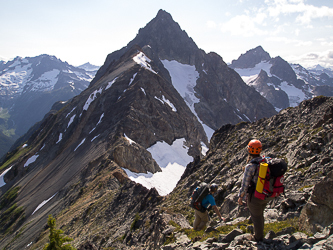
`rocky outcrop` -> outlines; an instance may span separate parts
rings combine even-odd
[[[325,177],[326,178],[314,186],[312,194],[309,200],[302,210],[300,217],[300,228],[310,234],[315,234],[315,233],[323,231],[323,229],[333,223],[333,195],[331,191],[333,188],[333,172],[331,172]]]
[[[285,92],[278,88],[275,88],[273,84],[266,85],[268,84],[266,83],[274,83],[279,84],[279,80],[276,76],[268,77],[267,72],[263,70],[261,70],[256,80],[255,79],[255,84],[257,91],[258,91],[263,94],[263,95],[272,105],[278,109],[284,109],[290,106],[288,94],[287,96],[286,92]]]
[[[125,168],[133,172],[138,173],[148,173],[146,172],[154,173],[161,170],[158,165],[147,150],[139,144],[132,141],[128,141],[127,139],[123,139],[121,143],[118,143],[113,152],[113,159],[120,167]]]

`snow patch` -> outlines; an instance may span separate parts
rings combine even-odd
[[[253,122],[244,114],[243,115],[249,122]]]
[[[155,74],[156,74],[158,73],[154,71],[151,67],[149,63],[150,62],[152,61],[142,52],[141,52],[139,53],[135,56],[133,58],[134,61],[142,67],[143,67],[148,70],[154,73]]]
[[[41,202],[33,212],[32,215],[35,213],[48,202],[58,193],[56,193],[48,199],[43,201],[44,202]]]
[[[104,116],[104,112],[100,117],[99,121],[98,122],[94,128],[88,133],[91,134],[101,122]]]
[[[202,155],[206,156],[206,152],[207,153],[209,149],[206,145],[205,143],[201,142],[201,151]]]
[[[81,142],[74,150],[75,151],[84,143],[86,138],[84,138]]]
[[[141,89],[145,95],[146,95],[146,94],[145,90],[141,87]]]
[[[34,155],[32,156],[28,159],[24,165],[24,167],[26,167],[30,165],[32,163],[36,161],[36,159],[40,156],[38,155]]]
[[[66,116],[66,119],[76,108],[75,106]]]
[[[99,137],[100,134],[96,136],[90,141],[92,142],[98,137]]]
[[[67,127],[68,128],[72,123],[73,122],[76,115],[75,113],[70,119],[70,120]]]
[[[282,90],[286,92],[289,98],[290,105],[291,107],[295,107],[299,105],[302,101],[306,99],[306,96],[302,90],[297,88],[293,85],[289,85],[286,81],[283,81],[280,86]]]
[[[90,105],[97,97],[97,93],[101,94],[102,92],[102,88],[98,89],[100,90],[95,90],[88,98],[83,108],[83,110],[88,110],[88,109]]]
[[[125,139],[130,143],[131,146],[132,143],[136,143],[136,142],[132,140],[128,137],[127,138],[126,134],[124,134]]]
[[[114,78],[111,82],[109,82],[105,89],[106,91],[108,89],[114,84],[118,77]]]
[[[129,85],[131,85],[135,78],[137,74],[136,72],[131,79]]]
[[[187,154],[188,149],[185,145],[184,147],[185,139],[183,138],[174,141],[172,145],[170,145],[165,142],[158,142],[147,150],[151,153],[153,158],[161,168],[162,172],[158,172],[154,174],[149,172],[146,174],[141,173],[137,174],[130,171],[126,169],[124,169],[129,178],[134,181],[144,186],[149,189],[155,187],[160,195],[166,195],[170,193],[175,187],[180,178],[185,170],[186,166],[189,162],[193,161],[193,158]]]
[[[194,105],[200,101],[195,95],[194,87],[196,86],[196,82],[199,77],[199,73],[196,70],[195,65],[190,65],[182,64],[174,60],[172,61],[165,60],[161,60],[164,66],[169,72],[171,77],[172,83],[175,88],[182,97],[192,112],[197,118],[202,125],[204,129],[209,140],[215,131],[209,127],[202,122],[198,116],[195,110]]]
[[[273,76],[272,75],[270,72],[270,70],[272,66],[273,65],[266,61],[263,61],[257,64],[256,64],[254,68],[249,68],[243,69],[237,68],[233,69],[241,76],[243,80],[246,84],[251,85],[251,81],[252,83],[258,76],[261,70],[265,70],[269,77]]]
[[[54,69],[51,71],[46,72],[39,77],[39,79],[32,82],[31,85],[33,85],[32,91],[36,91],[40,90],[47,91],[53,90],[54,86],[57,82],[58,80],[58,76],[60,72],[60,70]]]
[[[11,167],[5,170],[0,176],[0,187],[4,186],[5,184],[6,186],[5,180],[4,182],[4,177],[7,172],[11,170],[10,169],[13,167],[11,165]]]
[[[59,138],[57,142],[55,143],[58,144],[62,139],[63,134],[61,132],[59,135]]]
[[[100,124],[104,116],[104,112],[100,117],[100,118],[97,124],[95,125],[98,126]]]
[[[162,104],[166,104],[165,103],[171,107],[172,111],[177,112],[177,110],[173,104],[167,99],[166,99],[164,95],[162,95],[162,100],[155,96],[155,99],[159,100]]]

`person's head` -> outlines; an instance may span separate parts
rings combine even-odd
[[[214,183],[213,182],[210,186],[210,193],[212,193],[212,194],[216,192],[218,188],[218,185]]]
[[[262,145],[260,141],[256,139],[251,140],[248,144],[247,149],[248,149],[248,153],[252,156],[259,156],[262,150]]]

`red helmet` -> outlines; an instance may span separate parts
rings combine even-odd
[[[250,154],[259,155],[262,149],[262,145],[260,141],[255,139],[251,140],[248,144],[248,151]]]

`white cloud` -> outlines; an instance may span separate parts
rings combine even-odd
[[[211,29],[213,29],[217,27],[217,25],[214,21],[210,20],[206,22],[206,26]]]
[[[239,15],[232,18],[228,21],[222,24],[221,25],[221,31],[224,32],[229,32],[234,35],[244,35],[242,36],[248,37],[256,35],[264,35],[266,32],[258,27],[258,25],[262,24],[262,23],[267,16],[262,13],[258,13],[253,19],[251,16],[247,15]]]
[[[303,54],[298,56],[294,56],[287,58],[288,62],[293,63],[299,63],[304,67],[308,68],[319,64],[320,65],[327,68],[332,68],[333,70],[333,50],[327,50],[329,51],[311,53]]]
[[[272,1],[266,0],[265,1],[269,6],[267,10],[270,16],[274,17],[278,17],[282,14],[298,14],[295,20],[302,24],[310,24],[313,19],[320,18],[326,18],[324,17],[333,18],[333,8],[328,8],[330,7],[324,6],[318,7],[313,5],[305,4],[303,0],[276,0]]]
[[[265,39],[266,41],[282,43],[287,44],[293,44],[293,45],[298,47],[299,46],[309,46],[313,44],[313,42],[311,41],[305,41],[301,40],[293,39],[286,37],[272,36]]]

